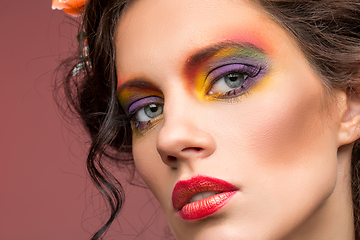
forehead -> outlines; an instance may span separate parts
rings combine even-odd
[[[164,66],[164,64],[172,68],[163,68],[164,70],[169,69],[173,71],[176,67],[180,68],[177,63],[181,61],[186,61],[187,57],[200,49],[218,42],[227,40],[249,43],[263,49],[268,53],[275,54],[278,46],[284,38],[285,31],[276,24],[258,5],[251,1],[237,0],[140,0],[132,3],[119,22],[116,37],[116,62],[118,71],[126,75],[131,75],[133,69],[140,69],[152,71],[154,65]]]

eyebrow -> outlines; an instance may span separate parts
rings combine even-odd
[[[145,88],[152,89],[156,90],[157,88],[155,85],[147,80],[140,78],[136,78],[129,81],[127,81],[119,86],[117,90],[118,95],[119,94],[124,90],[130,88],[140,88],[144,89]]]
[[[251,49],[255,50],[261,53],[264,53],[264,50],[250,43],[246,42],[241,43],[233,41],[227,41],[223,42],[220,42],[200,50],[188,58],[185,65],[184,69],[184,73],[188,76],[192,73],[194,69],[196,69],[199,65],[200,64],[206,61],[216,54],[220,51],[227,48],[234,47],[236,48]]]

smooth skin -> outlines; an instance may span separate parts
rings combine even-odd
[[[350,177],[350,160],[352,144],[359,136],[359,99],[355,96],[350,98],[342,90],[333,90],[331,95],[324,84],[324,80],[313,69],[291,35],[274,21],[255,2],[239,0],[139,0],[132,3],[119,23],[116,36],[116,62],[120,88],[125,83],[131,85],[135,78],[150,83],[156,88],[150,92],[145,87],[141,94],[145,96],[152,95],[154,91],[165,100],[162,118],[153,128],[141,135],[134,129],[133,140],[133,154],[137,170],[160,203],[175,237],[180,240],[238,239],[247,240],[303,239],[346,240],[354,239]],[[266,75],[247,90],[245,94],[226,100],[207,99],[199,94],[191,79],[184,73],[188,59],[201,50],[224,41],[230,41],[253,45],[262,50],[267,57],[268,67]],[[183,220],[173,208],[171,198],[174,186],[180,180],[185,180],[199,174],[220,178],[236,186],[240,189],[227,204],[214,214],[200,220]]]

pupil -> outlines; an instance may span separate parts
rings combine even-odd
[[[153,112],[153,113],[158,111],[158,108],[156,104],[151,104],[150,106],[149,104],[150,111]]]
[[[230,75],[229,76],[229,80],[233,82],[238,80],[238,75],[232,75],[234,74]]]

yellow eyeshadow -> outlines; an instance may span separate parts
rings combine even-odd
[[[124,103],[125,103],[127,99],[129,99],[131,95],[131,91],[129,89],[125,89],[121,91],[122,92],[118,94],[118,97],[121,104],[124,105]]]
[[[273,76],[264,76],[261,80],[256,82],[251,88],[251,91],[254,92],[259,92],[265,88],[265,86],[266,88],[271,81],[272,77]]]

